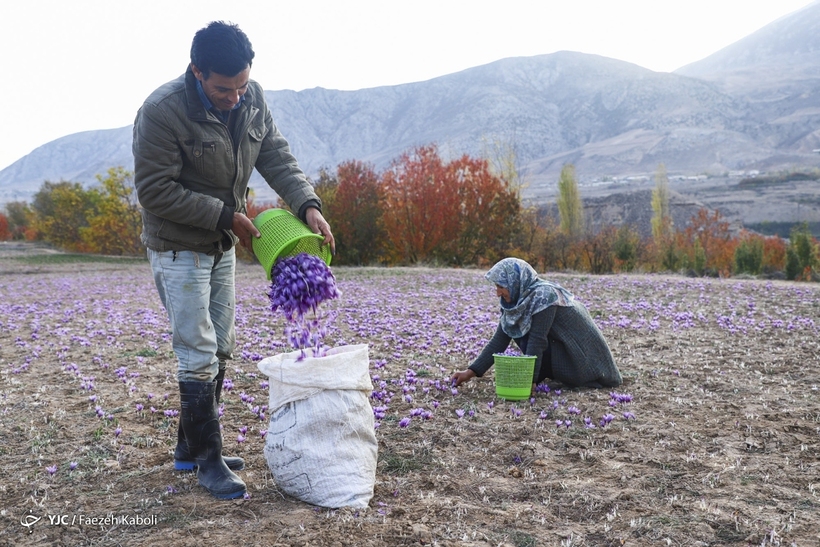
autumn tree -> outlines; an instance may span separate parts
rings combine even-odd
[[[95,205],[86,210],[86,226],[79,228],[79,234],[83,248],[90,252],[108,255],[138,256],[145,251],[140,239],[140,235],[142,227],[140,210],[134,186],[132,173],[121,167],[109,169],[106,176],[97,175],[98,186],[89,190],[90,200]]]
[[[88,227],[87,216],[96,207],[94,194],[85,191],[82,184],[63,181],[56,183],[45,181],[39,191],[34,195],[32,206],[34,227],[40,234],[43,239],[58,248],[70,251],[87,252],[80,235],[82,229]]]
[[[818,267],[818,263],[820,263],[820,253],[817,242],[812,236],[807,224],[805,222],[792,228],[790,233],[789,244],[786,253],[786,277],[791,280],[811,280],[817,275]]]
[[[587,234],[581,242],[581,248],[584,258],[584,262],[589,272],[595,274],[612,273],[615,263],[614,246],[617,236],[617,231],[613,226],[609,226],[594,234]]]
[[[342,263],[361,265],[376,262],[381,258],[385,232],[383,222],[383,207],[379,176],[372,165],[353,160],[344,162],[337,167],[336,178],[337,184],[331,214],[332,226],[337,245],[337,255]]]
[[[413,263],[432,261],[449,264],[475,263],[481,256],[506,252],[519,213],[519,202],[517,196],[509,190],[501,179],[490,172],[487,160],[471,158],[467,155],[447,163],[442,160],[436,147],[431,145],[417,148],[399,157],[382,176],[382,189],[384,197],[384,225],[386,232],[387,252],[392,261]]]
[[[578,239],[582,236],[584,229],[583,209],[578,187],[574,166],[571,164],[566,164],[562,169],[558,183],[559,198],[558,196],[558,207],[560,215],[560,225],[563,232],[572,240]]]
[[[715,274],[721,273],[728,274],[732,269],[734,257],[734,249],[737,244],[736,240],[732,238],[729,229],[729,223],[722,218],[721,213],[715,209],[711,215],[706,208],[701,208],[692,218],[684,233],[684,239],[688,256],[688,265],[700,275],[708,272]]]
[[[33,213],[28,203],[21,201],[15,201],[5,204],[6,219],[8,220],[11,239],[15,240],[30,239],[26,237],[29,230],[30,222],[33,216]],[[33,240],[33,233],[31,238]]]
[[[625,271],[630,272],[634,270],[640,258],[641,239],[639,234],[633,228],[625,224],[617,229],[613,243],[613,251],[615,262],[615,268],[620,271]]]
[[[12,236],[9,227],[9,223],[7,218],[5,214],[0,213],[0,241],[6,241],[10,240]]]
[[[769,273],[779,271],[783,271],[785,267],[785,260],[787,247],[786,242],[783,238],[776,236],[771,236],[765,237],[763,241],[763,257],[762,272]]]
[[[332,171],[326,167],[322,167],[319,171],[319,175],[317,180],[313,182],[314,190],[317,195],[320,199],[322,203],[323,215],[333,227],[336,223],[330,221],[338,219],[332,216],[335,205],[336,194],[338,189],[338,180]]]
[[[500,178],[492,173],[486,160],[473,158],[465,155],[446,165],[447,177],[457,193],[457,208],[454,212],[457,220],[456,237],[448,238],[439,259],[456,265],[475,264],[481,256],[492,262],[499,260],[507,254],[512,242],[520,232],[519,214],[520,204],[516,189],[510,187]]]

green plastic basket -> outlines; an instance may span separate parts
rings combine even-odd
[[[494,359],[496,392],[497,396],[506,400],[519,400],[528,399],[531,394],[536,356],[515,356],[495,354]]]
[[[268,209],[255,217],[252,222],[261,233],[261,238],[253,238],[252,244],[254,253],[266,271],[267,280],[271,280],[271,271],[277,259],[281,257],[294,256],[301,253],[306,253],[320,257],[328,266],[331,261],[331,252],[328,245],[322,245],[323,236],[312,232],[309,227],[287,210],[281,209]]]

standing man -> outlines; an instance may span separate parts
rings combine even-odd
[[[244,469],[243,459],[222,457],[222,441],[217,411],[227,360],[231,359],[235,344],[235,244],[251,249],[252,238],[261,236],[246,214],[247,183],[254,167],[293,211],[335,251],[335,242],[329,225],[321,214],[321,203],[290,151],[288,143],[275,126],[261,86],[249,78],[254,52],[247,36],[235,25],[216,20],[195,34],[191,49],[191,61],[185,74],[153,91],[139,110],[134,125],[135,186],[142,209],[143,230],[140,237],[147,250],[159,295],[170,319],[178,370],[181,410],[178,443],[174,453],[175,469],[197,470],[198,482],[216,498],[231,499],[244,495],[247,487],[233,471]]]

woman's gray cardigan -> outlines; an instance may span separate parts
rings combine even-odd
[[[553,305],[532,316],[532,323],[526,345],[526,354],[537,356],[533,380],[539,377],[545,351],[549,351],[552,371],[550,377],[568,386],[605,387],[614,387],[622,384],[622,377],[614,362],[612,354],[601,332],[583,304],[574,299],[571,306]],[[493,354],[505,352],[512,338],[504,332],[499,324],[495,334],[469,368],[480,377],[494,364]],[[516,343],[521,347],[522,339],[516,339]]]

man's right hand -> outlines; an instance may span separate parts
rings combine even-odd
[[[233,216],[232,231],[239,239],[242,246],[252,252],[253,252],[252,243],[252,237],[260,238],[261,234],[251,220],[245,215],[241,213],[235,212]]]

